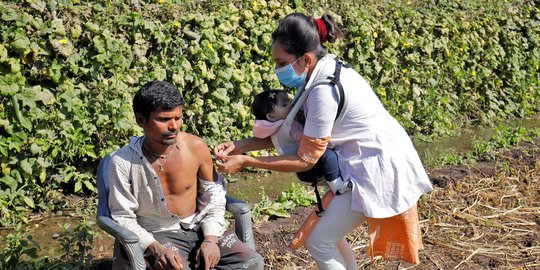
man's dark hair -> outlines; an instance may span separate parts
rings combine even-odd
[[[135,95],[133,99],[133,109],[134,113],[141,113],[144,118],[149,119],[150,113],[161,107],[163,110],[170,110],[184,105],[184,99],[176,87],[168,82],[160,81],[153,81],[144,85]]]
[[[272,112],[274,107],[277,105],[277,98],[280,93],[286,94],[286,92],[282,90],[272,89],[267,89],[260,93],[255,96],[253,101],[251,105],[251,109],[253,114],[257,120],[267,120],[267,114]]]

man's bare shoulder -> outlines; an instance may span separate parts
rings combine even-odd
[[[183,145],[187,148],[195,152],[202,151],[207,151],[208,147],[204,140],[200,137],[195,135],[184,132],[180,132],[178,137],[182,145]]]

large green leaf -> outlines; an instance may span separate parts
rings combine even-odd
[[[3,6],[2,11],[1,19],[5,21],[13,21],[17,19],[18,17],[18,13],[14,10],[10,8],[4,7]]]
[[[16,31],[12,41],[11,44],[10,43],[12,49],[18,52],[23,52],[25,49],[30,48],[30,41],[26,34],[20,30],[18,31]]]
[[[20,163],[20,167],[22,170],[22,172],[28,176],[32,175],[33,171],[32,166],[33,166],[33,162],[28,159],[23,159]]]

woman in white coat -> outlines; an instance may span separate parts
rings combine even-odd
[[[429,192],[432,187],[412,142],[403,128],[385,109],[366,81],[353,69],[341,65],[340,79],[347,105],[342,108],[343,117],[334,124],[340,101],[338,86],[330,84],[318,85],[312,89],[303,106],[305,121],[303,132],[296,154],[267,157],[253,157],[241,154],[249,151],[272,148],[272,140],[252,138],[217,145],[214,151],[219,160],[218,167],[224,173],[235,173],[246,167],[254,167],[284,172],[301,172],[312,168],[327,147],[333,148],[338,155],[342,180],[352,180],[353,191],[334,197],[312,231],[305,244],[320,269],[358,269],[354,256],[344,237],[367,220],[370,234],[370,246],[368,251],[370,255],[382,255],[389,259],[398,259],[418,264],[418,250],[422,248],[419,230],[416,203],[422,194]],[[272,55],[276,65],[275,73],[282,84],[289,87],[299,89],[309,88],[316,80],[333,75],[337,66],[335,57],[327,54],[324,43],[333,42],[343,35],[330,15],[315,19],[300,13],[291,13],[284,18],[273,33]]]

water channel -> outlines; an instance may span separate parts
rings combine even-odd
[[[259,202],[264,193],[271,198],[278,196],[281,192],[289,189],[293,183],[298,182],[295,175],[291,173],[275,173],[263,171],[250,171],[226,177],[229,179],[228,189],[228,193],[233,196],[251,203]],[[437,139],[432,142],[427,142],[413,141],[416,147],[418,152],[425,164],[431,164],[440,156],[450,151],[458,154],[467,152],[472,146],[475,140],[487,140],[496,131],[494,127],[471,128],[463,129],[460,135],[451,137]],[[60,228],[59,224],[70,223],[73,229],[80,221],[81,217],[71,217],[67,215],[54,216],[29,223],[27,227],[29,233],[40,246],[39,254],[46,255],[50,257],[54,257],[62,254],[60,243],[52,238],[60,232]],[[94,231],[99,233],[93,242],[96,249],[92,252],[97,259],[111,255],[113,239],[94,225]],[[503,124],[507,127],[522,127],[527,129],[540,127],[540,115],[535,118],[511,121]],[[0,235],[6,235],[10,231],[5,229],[0,229]],[[88,218],[93,220],[93,216]]]

